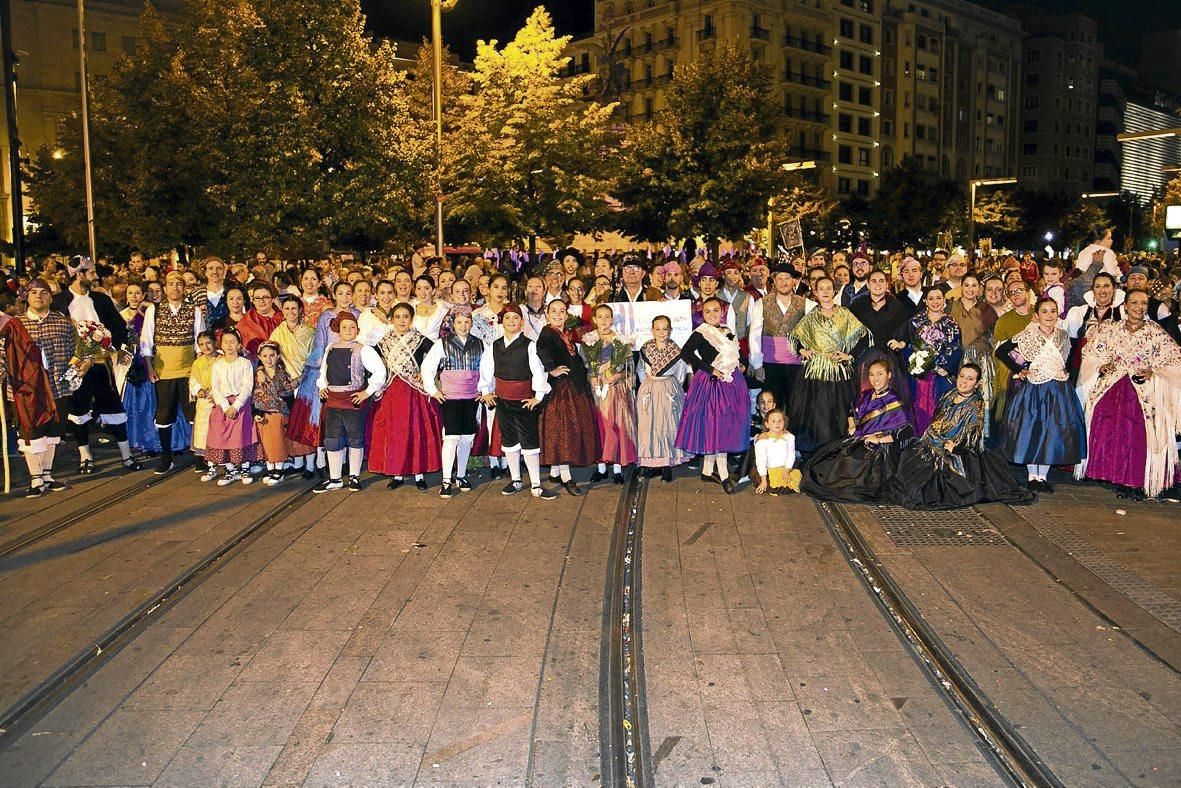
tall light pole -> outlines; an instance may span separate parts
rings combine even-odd
[[[15,271],[19,275],[24,273],[23,195],[20,162],[20,144],[16,111],[17,89],[17,60],[13,49],[11,27],[11,0],[0,0],[0,45],[3,51],[3,82],[7,132],[9,142],[8,157],[9,161],[12,231]]]
[[[443,82],[442,77],[442,36],[441,19],[442,13],[453,9],[458,0],[431,0],[432,20],[433,66],[433,108],[436,136],[435,253],[436,257],[442,257],[444,246],[443,219],[442,165],[443,142],[442,99]]]
[[[81,119],[88,237],[90,257],[93,262],[97,260],[90,139],[89,132],[89,103],[88,90],[87,45],[84,0],[77,0],[81,102]]]
[[[992,179],[974,179],[969,181],[968,222],[968,249],[970,253],[975,250],[975,208],[977,188],[982,186],[1008,185],[1017,183],[1017,178],[994,178]]]

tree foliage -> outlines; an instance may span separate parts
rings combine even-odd
[[[955,228],[964,212],[965,199],[962,185],[924,168],[918,158],[908,156],[882,174],[878,190],[869,202],[866,221],[874,245],[887,248],[902,248],[906,246],[933,247],[939,235]]]
[[[770,73],[740,43],[720,41],[714,49],[677,68],[668,90],[667,106],[656,123],[637,123],[629,129],[623,147],[623,166],[614,193],[624,207],[617,217],[618,229],[632,236],[651,241],[702,236],[711,241],[721,238],[741,239],[751,228],[765,224],[768,199],[784,193],[790,180],[781,166],[789,161],[787,142],[780,135],[772,101]]]
[[[405,228],[430,152],[420,135],[413,133],[402,75],[395,70],[393,46],[367,38],[358,0],[189,0],[184,18],[168,23],[149,7],[142,21],[143,43],[134,57],[119,57],[109,84],[94,86],[91,123],[97,221],[100,245],[157,248],[183,241],[227,253],[275,244],[288,248],[320,247],[329,244],[374,245]],[[30,188],[40,219],[56,225],[73,244],[85,234],[84,213],[78,210],[81,188],[81,159],[77,119],[67,119],[59,136],[64,158],[38,156]]]
[[[608,191],[614,171],[615,143],[609,118],[615,107],[584,99],[583,88],[595,80],[589,73],[566,79],[561,73],[570,60],[562,54],[571,38],[555,36],[550,15],[541,7],[535,9],[513,40],[499,49],[497,41],[479,41],[472,75],[474,90],[462,97],[463,121],[455,139],[456,168],[445,210],[452,219],[470,228],[475,240],[494,242],[539,236],[564,241],[577,232],[600,229],[609,211]]]

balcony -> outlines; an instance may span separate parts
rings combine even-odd
[[[770,41],[771,34],[769,29],[753,25],[750,29],[750,37],[755,40],[766,41]]]
[[[710,27],[700,29],[695,32],[696,40],[700,42],[712,39],[716,37],[717,33],[717,28],[712,26]]]
[[[831,53],[831,46],[825,45],[818,40],[814,41],[799,37],[789,35],[785,35],[784,40],[784,45],[790,47],[817,54],[826,55]]]
[[[807,161],[826,162],[831,160],[831,153],[823,150],[811,148],[793,148],[790,154],[792,158],[802,161]]]
[[[659,40],[653,42],[653,51],[658,51],[676,48],[679,44],[679,37],[675,36]]]
[[[788,106],[784,106],[784,116],[795,119],[824,124],[828,124],[831,118],[831,115],[814,111]]]
[[[667,73],[638,79],[632,81],[631,88],[638,90],[643,90],[666,85],[671,81],[672,75]]]
[[[784,81],[819,89],[827,90],[831,85],[831,81],[811,75],[795,72],[785,72],[784,77]]]

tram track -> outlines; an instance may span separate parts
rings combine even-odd
[[[0,752],[11,745],[38,720],[69,695],[153,623],[216,572],[224,564],[312,499],[312,487],[305,487],[287,495],[278,503],[237,531],[198,561],[188,567],[86,646],[72,655],[48,677],[32,688],[0,714]],[[53,522],[54,530],[42,533],[34,540],[25,540],[18,550],[86,518],[82,511]],[[140,492],[170,477],[155,477],[141,488]],[[97,502],[84,508],[91,513],[107,503]]]
[[[163,475],[148,474],[147,478],[136,482],[130,486],[116,490],[83,505],[75,511],[58,517],[0,544],[0,559],[18,552],[104,512],[108,507],[153,489],[170,480],[186,473],[190,467],[186,465],[174,469]]]
[[[999,774],[1013,785],[1059,788],[1064,785],[1011,721],[1002,714],[931,625],[877,556],[858,527],[839,504],[815,501],[818,510],[840,552],[886,619],[907,646],[933,685],[939,689],[965,722],[983,751],[988,754]]]

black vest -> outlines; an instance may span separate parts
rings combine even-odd
[[[506,347],[504,337],[498,338],[493,344],[494,376],[499,379],[516,381],[531,380],[532,372],[530,368],[528,350],[531,341],[521,333]]]

